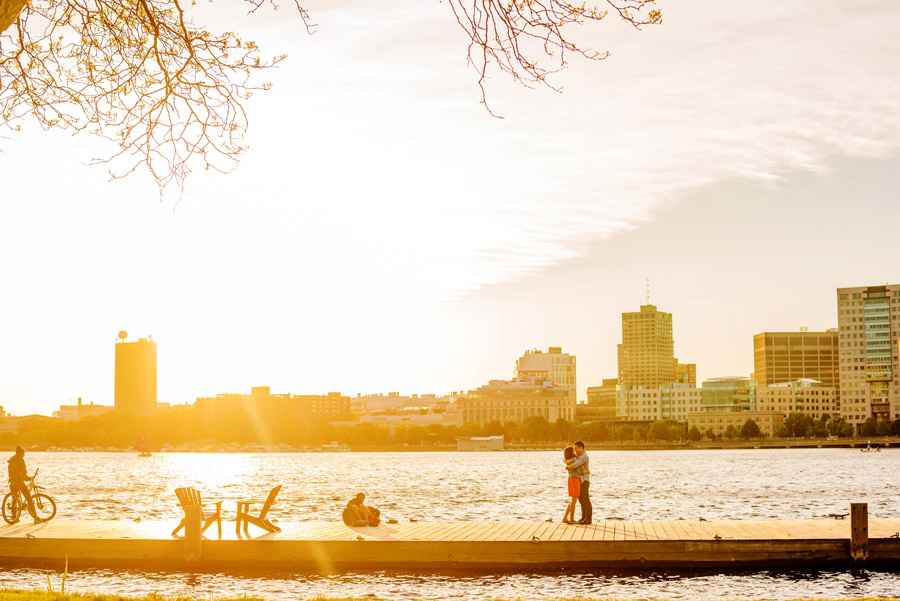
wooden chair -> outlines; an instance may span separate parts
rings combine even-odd
[[[193,506],[201,508],[203,522],[201,529],[201,536],[212,523],[217,523],[218,529],[218,536],[220,539],[222,534],[221,519],[221,509],[222,501],[218,501],[208,502],[204,504],[201,499],[201,493],[192,487],[184,487],[175,489],[179,504],[182,508]],[[171,533],[174,537],[185,525],[185,518],[183,518],[176,529]],[[216,510],[203,511],[203,506],[210,507],[214,505]]]
[[[255,500],[243,500],[237,502],[236,532],[240,537],[241,526],[243,525],[244,535],[248,534],[249,525],[253,524],[269,532],[277,532],[282,530],[266,518],[266,517],[280,490],[283,485],[278,485],[272,489],[265,501]],[[257,504],[262,502],[262,507],[258,515],[252,515],[249,513],[251,504]]]

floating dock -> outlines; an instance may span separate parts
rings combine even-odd
[[[853,522],[849,519],[817,519],[813,520],[743,521],[600,521],[590,525],[524,521],[408,522],[370,527],[349,527],[339,522],[281,523],[279,533],[244,536],[235,532],[233,524],[224,522],[221,539],[214,524],[198,542],[170,536],[176,521],[54,521],[37,525],[26,523],[0,527],[0,565],[31,565],[62,569],[67,558],[70,569],[84,567],[111,567],[195,569],[296,568],[332,572],[344,569],[495,569],[581,567],[599,568],[782,567],[788,565],[858,564],[865,561],[900,565],[900,519],[878,519]]]

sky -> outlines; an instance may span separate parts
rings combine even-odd
[[[612,19],[572,32],[581,45],[612,52],[605,61],[575,60],[551,81],[563,91],[524,88],[495,71],[486,86],[494,118],[482,107],[475,73],[466,64],[466,41],[447,4],[432,0],[305,2],[318,29],[308,36],[288,7],[249,16],[239,1],[199,4],[195,18],[214,30],[235,29],[261,46],[264,55],[288,54],[282,65],[264,76],[274,87],[248,101],[250,150],[233,173],[195,172],[180,199],[160,198],[154,183],[143,172],[111,183],[104,168],[83,165],[112,151],[99,140],[29,127],[0,139],[0,402],[12,414],[45,413],[75,400],[113,404],[114,344],[119,330],[159,342],[159,402],[184,403],[205,396],[269,385],[276,393],[436,393],[466,390],[513,374],[516,359],[527,349],[560,346],[577,357],[579,394],[615,374],[622,312],[638,310],[650,290],[650,302],[673,314],[676,357],[697,364],[698,379],[752,373],[752,335],[761,332],[836,327],[836,287],[900,282],[895,260],[900,179],[900,27],[900,4],[888,0],[845,3],[830,0],[728,4],[697,0],[659,3],[664,23],[636,31]]]

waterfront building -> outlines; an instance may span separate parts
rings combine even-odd
[[[756,403],[757,383],[755,379],[747,377],[720,377],[704,381],[701,386],[702,394],[702,400],[701,411],[706,412],[739,412],[756,411]]]
[[[482,426],[492,421],[521,423],[529,417],[540,416],[553,423],[560,418],[571,421],[575,416],[575,397],[570,389],[556,386],[550,382],[541,378],[519,378],[512,380],[492,380],[486,385],[472,391],[457,400],[457,412],[459,426],[472,423]]]
[[[457,451],[492,451],[504,449],[504,438],[501,434],[500,436],[476,437],[457,437]]]
[[[844,288],[837,288],[837,300],[839,333],[840,413],[847,421],[859,427],[871,416],[884,421],[900,418],[900,366],[898,362],[898,340],[900,336],[900,285],[884,285]]]
[[[234,437],[271,444],[277,440],[283,440],[297,430],[330,420],[345,418],[350,415],[350,398],[334,392],[323,395],[272,394],[269,386],[251,388],[251,394],[218,394],[213,397],[198,398],[194,404],[199,426],[203,429],[223,431]]]
[[[61,405],[58,411],[53,412],[53,417],[68,421],[78,420],[84,417],[100,415],[115,410],[115,406],[100,405],[96,405],[92,402],[88,404],[83,404],[82,398],[78,397],[76,405]]]
[[[115,347],[115,383],[114,398],[115,410],[126,411],[139,415],[148,415],[156,412],[157,396],[157,344],[149,336],[134,342],[125,342],[127,335],[123,330]]]
[[[698,388],[676,383],[667,385],[657,388],[632,387],[619,385],[616,392],[617,408],[617,415],[620,420],[639,421],[656,421],[662,419],[668,420],[685,421],[689,415],[701,411],[702,391]]]
[[[754,372],[752,377],[756,379],[759,387],[805,379],[811,379],[838,390],[839,386],[839,373],[838,332],[837,328],[824,331],[808,331],[805,327],[796,332],[765,332],[757,334],[753,337],[754,360]]]
[[[739,432],[748,420],[752,420],[759,426],[761,434],[765,437],[773,437],[778,429],[784,422],[785,414],[777,411],[748,411],[744,412],[698,413],[689,415],[687,421],[688,429],[695,426],[705,435],[710,429],[714,435],[720,436],[724,434],[729,425],[734,426]]]
[[[576,418],[582,421],[612,421],[616,420],[616,388],[619,381],[615,378],[602,379],[602,386],[587,387],[587,405],[578,405],[576,413]],[[591,419],[582,419],[588,417]]]
[[[576,376],[576,359],[574,355],[563,353],[561,347],[550,347],[546,353],[536,349],[525,352],[516,362],[514,378],[537,378],[550,382],[556,387],[568,389],[573,397],[577,397]]]
[[[838,414],[837,392],[835,388],[814,380],[805,378],[794,381],[757,387],[757,411],[776,411],[788,414],[794,412],[800,412],[818,420],[824,415],[835,418]]]

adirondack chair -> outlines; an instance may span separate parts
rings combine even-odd
[[[218,531],[218,536],[220,539],[222,534],[221,519],[221,509],[222,501],[218,501],[203,503],[201,499],[201,493],[192,487],[183,487],[175,490],[180,506],[183,508],[191,506],[197,506],[201,508],[203,522],[201,528],[201,535],[213,522],[217,523]],[[183,518],[176,529],[171,533],[174,537],[185,525],[185,518]],[[215,506],[215,510],[205,510],[202,508]]]
[[[243,500],[237,502],[236,533],[240,536],[241,527],[243,526],[244,534],[248,534],[249,525],[253,524],[269,532],[277,532],[282,530],[266,518],[268,512],[283,485],[278,485],[271,490],[268,496],[264,501],[256,500]],[[262,503],[262,507],[258,515],[250,515],[250,505]]]

